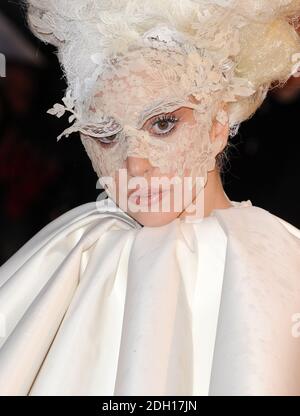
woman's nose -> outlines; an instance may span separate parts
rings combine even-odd
[[[138,176],[143,176],[154,167],[151,164],[148,159],[136,157],[128,156],[126,160],[126,166],[128,174],[133,177]]]

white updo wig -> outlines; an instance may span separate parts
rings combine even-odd
[[[251,82],[255,92],[248,97],[240,97],[234,102],[228,103],[229,119],[230,127],[237,126],[252,115],[261,104],[268,90],[274,83],[283,84],[299,68],[300,46],[299,36],[296,31],[300,9],[300,0],[122,0],[28,0],[28,19],[31,30],[43,41],[55,45],[58,49],[58,56],[68,84],[76,98],[88,93],[96,66],[100,66],[103,59],[118,53],[125,53],[132,44],[138,45],[143,34],[159,24],[163,24],[182,34],[197,48],[208,50],[215,59],[224,62],[229,58],[234,65],[234,76]],[[80,87],[84,84],[86,89],[85,94]]]

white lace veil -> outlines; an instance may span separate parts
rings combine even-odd
[[[124,164],[124,160],[129,156],[148,158],[153,165],[159,167],[161,172],[177,172],[180,176],[188,167],[196,175],[206,177],[208,171],[214,168],[215,158],[224,144],[210,139],[210,131],[214,118],[223,124],[228,122],[232,133],[242,121],[250,117],[262,102],[272,83],[285,81],[298,70],[300,55],[300,41],[296,31],[300,5],[300,0],[177,0],[56,0],[29,0],[28,17],[31,29],[41,40],[58,46],[58,56],[69,86],[61,104],[56,103],[49,113],[61,117],[66,111],[70,113],[69,122],[73,124],[58,137],[81,131],[81,139],[99,177],[111,175]],[[172,112],[179,107],[187,107],[193,110],[196,126],[186,123],[167,136],[153,134],[143,127],[146,120],[159,114]],[[168,119],[164,121],[174,127],[177,121]]]

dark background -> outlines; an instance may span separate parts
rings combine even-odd
[[[0,265],[41,228],[61,214],[81,204],[95,200],[99,192],[96,188],[97,177],[85,152],[78,135],[74,134],[57,142],[56,138],[68,124],[66,118],[58,119],[45,112],[63,97],[66,86],[53,47],[44,45],[31,34],[26,26],[24,14],[17,1],[1,0],[0,12],[10,19],[13,26],[20,32],[20,36],[32,45],[33,56],[41,59],[43,63],[38,64],[19,58],[18,54],[6,53],[7,64],[6,77],[0,78],[0,256]],[[234,145],[230,150],[230,161],[226,164],[223,179],[226,193],[231,200],[238,201],[250,199],[253,204],[269,211],[300,228],[300,199],[299,195],[300,161],[299,127],[300,103],[299,89],[300,79],[291,79],[284,89],[272,90],[262,106],[251,119],[241,125],[238,135],[231,140]]]

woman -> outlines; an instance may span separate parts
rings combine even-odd
[[[298,395],[300,391],[300,344],[297,321],[300,310],[300,230],[248,201],[230,201],[223,189],[220,172],[229,137],[235,134],[239,124],[253,114],[274,82],[283,82],[296,73],[299,66],[300,43],[295,27],[300,8],[300,1],[276,0],[253,1],[235,0],[162,1],[30,0],[28,12],[31,28],[42,40],[55,44],[69,86],[62,104],[56,104],[49,112],[60,117],[67,111],[73,124],[63,134],[78,132],[108,198],[80,206],[66,213],[46,226],[2,266],[0,285],[2,332],[0,355],[0,394],[42,395]]]

